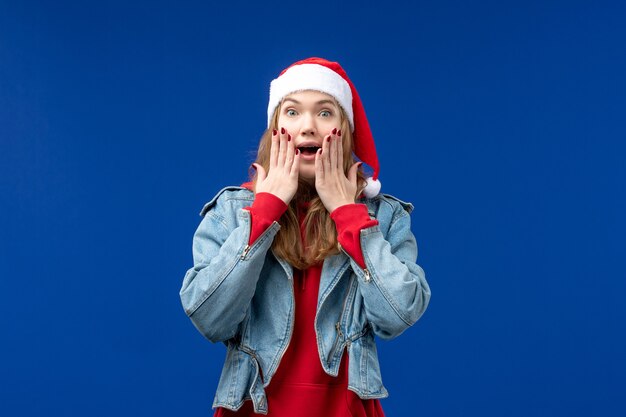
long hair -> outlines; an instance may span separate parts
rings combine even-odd
[[[279,220],[280,228],[272,244],[272,248],[275,254],[289,262],[293,267],[302,270],[322,261],[329,256],[339,253],[336,228],[333,220],[317,194],[314,184],[309,184],[300,178],[297,192],[289,204],[287,210]],[[272,130],[277,129],[281,102],[276,108],[269,127],[261,137],[257,154],[256,163],[262,166],[267,173],[269,169]],[[353,152],[353,138],[351,133],[348,119],[342,108],[336,103],[341,113],[341,128],[344,159],[343,163],[344,173],[347,177],[349,168],[355,163]],[[302,242],[300,226],[298,219],[298,205],[309,202],[309,207],[304,220],[304,245]],[[365,186],[365,176],[360,167],[357,173],[357,197]],[[257,171],[250,171],[250,178],[256,191]]]

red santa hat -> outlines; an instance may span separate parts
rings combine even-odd
[[[367,185],[363,192],[368,197],[374,197],[379,193],[381,185],[378,179],[379,171],[379,164],[372,135],[362,102],[353,84],[339,63],[326,60],[322,58],[313,57],[296,62],[281,72],[279,76],[271,82],[268,109],[268,127],[270,126],[272,117],[276,109],[284,97],[296,91],[311,90],[323,92],[335,98],[347,115],[352,133],[354,145],[354,152],[357,157],[373,169],[373,176],[367,179]]]

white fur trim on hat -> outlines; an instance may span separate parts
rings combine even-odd
[[[381,189],[381,183],[378,179],[374,180],[373,177],[368,177],[366,180],[366,186],[363,191],[363,193],[366,197],[371,198],[372,198],[379,194],[379,193]]]
[[[268,127],[270,126],[272,117],[276,108],[284,97],[296,91],[310,90],[314,90],[322,92],[334,97],[346,113],[349,120],[351,129],[354,130],[354,118],[352,104],[352,95],[350,87],[347,81],[334,71],[321,65],[315,64],[302,64],[292,66],[277,78],[272,81],[270,87],[270,95],[267,114],[268,114]]]

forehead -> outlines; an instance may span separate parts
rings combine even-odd
[[[299,91],[286,95],[283,99],[283,103],[288,99],[289,99],[305,104],[314,104],[320,102],[330,102],[336,106],[337,104],[336,100],[331,95],[321,92],[313,90],[305,90]]]

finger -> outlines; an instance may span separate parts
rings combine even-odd
[[[295,177],[297,178],[299,175],[300,155],[298,148],[297,150],[296,148],[293,163],[291,166],[290,176]]]
[[[324,171],[329,174],[331,169],[329,156],[330,152],[331,139],[331,135],[328,135],[324,140],[323,142],[321,154],[323,166]]]
[[[337,133],[337,169],[342,173],[344,172],[343,165],[344,161],[343,154],[343,139],[341,135],[341,131],[340,129]]]
[[[287,129],[281,128],[281,131],[279,144],[280,144],[279,148],[279,152],[278,156],[277,165],[284,168],[286,156],[287,150],[288,144],[287,146],[288,138],[290,137],[286,130]]]
[[[322,155],[323,151],[324,150],[320,149],[316,152],[315,159],[315,180],[316,184],[323,182],[324,178],[324,169],[322,159]]]
[[[337,138],[336,134],[337,130],[335,127],[330,134],[331,139],[330,146],[329,159],[330,169],[334,171],[335,169],[336,171],[337,163]]]
[[[357,173],[359,168],[362,164],[361,162],[357,162],[350,167],[348,174],[348,180],[349,180],[351,184],[356,185],[357,179]]]
[[[295,148],[294,141],[292,140],[290,135],[288,134],[286,154],[285,164],[284,169],[285,167],[285,173],[290,174],[295,158]]]
[[[277,130],[273,129],[273,134],[271,139],[270,158],[270,168],[274,167],[277,165],[279,146],[279,138]]]
[[[257,182],[261,182],[265,180],[266,177],[266,173],[264,168],[260,165],[256,163],[253,163],[252,166],[254,167],[257,172]]]

